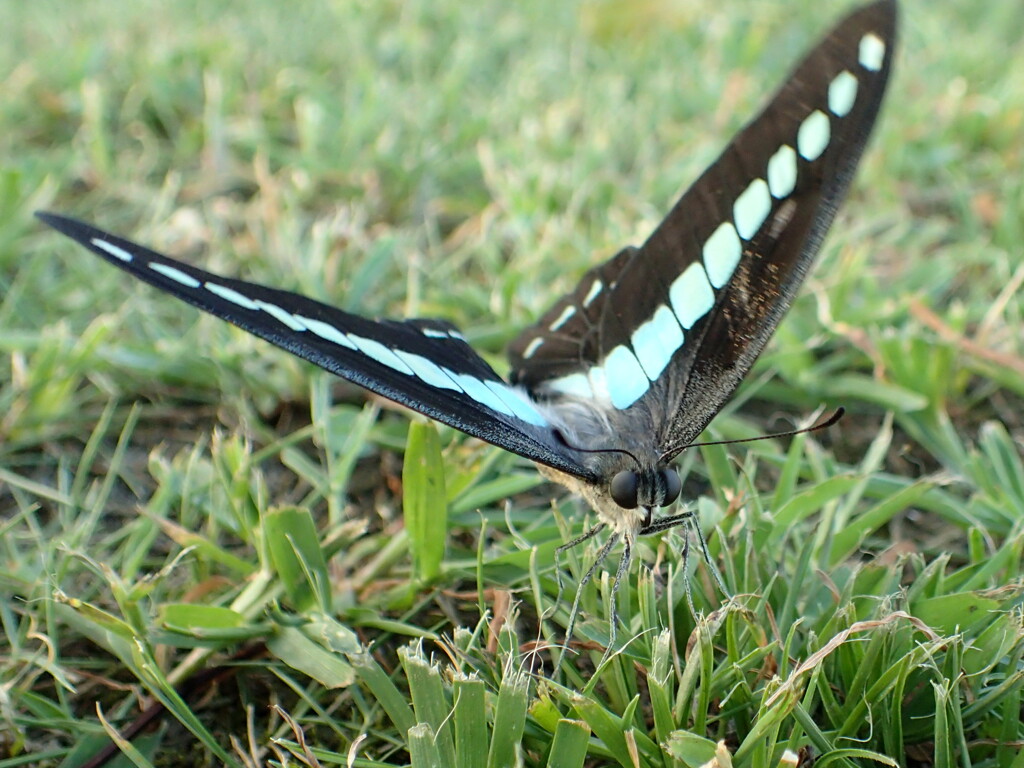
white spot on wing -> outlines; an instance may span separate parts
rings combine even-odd
[[[588,399],[593,398],[595,394],[590,381],[586,375],[582,373],[574,373],[569,375],[547,381],[544,385],[545,389],[552,392],[573,397],[584,398]]]
[[[202,284],[193,277],[174,267],[156,262],[151,262],[147,265],[153,270],[172,280],[190,288],[196,288]]]
[[[457,383],[469,397],[496,412],[511,416],[514,414],[511,408],[486,385],[486,383],[472,376],[463,374],[453,374]]]
[[[640,325],[631,336],[631,345],[640,364],[651,382],[656,381],[670,361],[675,353],[683,344],[684,336],[680,325],[672,311],[666,305],[661,305],[654,313],[651,319]]]
[[[874,33],[866,33],[860,41],[858,54],[860,63],[863,67],[871,71],[877,71],[881,69],[884,59],[886,48],[885,42]]]
[[[785,198],[793,192],[797,179],[797,160],[795,150],[788,145],[783,145],[769,160],[767,168],[767,180],[772,195],[777,199]]]
[[[439,366],[425,357],[396,348],[393,353],[403,361],[412,371],[414,375],[428,385],[436,388],[454,390],[462,393],[462,390],[448,374]]]
[[[797,145],[800,155],[808,161],[814,161],[823,153],[830,140],[830,124],[828,116],[820,110],[815,110],[801,123],[797,137]]]
[[[549,330],[553,332],[558,331],[575,313],[575,307],[572,305],[568,305],[563,310],[557,319],[549,325]]]
[[[847,115],[854,105],[858,89],[858,82],[855,76],[845,69],[831,81],[828,91],[828,105],[831,112],[840,117]]]
[[[511,410],[513,415],[521,420],[536,426],[547,426],[548,422],[546,420],[522,392],[501,382],[484,381],[485,385],[501,399]]]
[[[260,309],[259,304],[231,288],[210,282],[205,282],[204,287],[213,294],[224,300],[249,310],[256,310]]]
[[[328,323],[302,316],[296,315],[296,319],[302,323],[310,331],[317,336],[325,340],[333,343],[353,350],[357,349],[356,345],[342,332]]]
[[[685,329],[690,329],[698,320],[709,312],[714,304],[714,293],[703,268],[700,263],[694,262],[678,277],[674,280],[670,288],[669,295],[672,308],[680,324]]]
[[[591,286],[583,301],[584,308],[587,308],[599,294],[603,288],[603,284],[601,280],[595,280]]]
[[[120,247],[99,238],[92,238],[90,242],[97,247],[114,257],[126,263],[132,262],[134,257],[131,253]]]
[[[637,401],[649,388],[649,382],[643,369],[633,352],[626,345],[618,345],[610,351],[602,365],[605,370],[614,372],[607,380],[608,391],[613,405],[620,410],[627,408]]]
[[[742,255],[742,245],[735,229],[731,222],[724,222],[712,234],[705,243],[702,252],[706,271],[712,285],[716,288],[721,288],[727,283],[735,269]]]
[[[537,337],[528,344],[523,353],[524,360],[532,357],[543,343],[544,339],[541,337]]]
[[[770,213],[772,205],[770,192],[767,184],[763,179],[757,178],[752,181],[736,200],[733,207],[734,218],[738,234],[745,240],[750,240],[758,231]]]
[[[587,377],[589,382],[595,399],[606,401],[610,401],[610,394],[608,389],[607,376],[604,366],[593,366],[587,373]]]
[[[378,341],[357,336],[349,333],[349,337],[362,353],[379,363],[406,375],[415,375],[412,369],[405,363],[389,348]]]
[[[256,300],[258,307],[272,316],[281,323],[287,326],[292,330],[301,332],[306,330],[306,326],[293,315],[280,307],[271,303],[260,300]]]
[[[443,329],[428,327],[419,327],[417,328],[424,336],[431,338],[447,340],[451,339],[466,342],[466,338],[462,333],[455,329]]]

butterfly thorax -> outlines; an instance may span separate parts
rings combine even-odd
[[[655,510],[673,503],[679,495],[679,480],[675,470],[668,467],[657,447],[661,440],[654,415],[642,402],[625,412],[599,400],[560,395],[538,401],[539,408],[552,426],[555,435],[585,472],[570,474],[539,464],[545,476],[583,497],[606,526],[619,533],[633,533],[650,524]]]

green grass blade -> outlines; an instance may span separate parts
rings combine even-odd
[[[412,768],[443,768],[456,764],[444,762],[433,731],[427,723],[419,723],[408,731],[408,744]]]
[[[369,653],[362,652],[357,654],[350,654],[348,658],[358,678],[384,710],[399,733],[406,734],[416,725],[416,718],[405,694],[399,690],[389,676]]]
[[[499,768],[516,765],[521,761],[518,755],[520,748],[520,742],[525,727],[528,702],[528,678],[520,672],[508,670],[503,678],[498,692],[491,743],[487,761],[488,768]]]
[[[318,610],[328,614],[331,608],[329,577],[318,533],[308,510],[294,507],[275,509],[264,516],[263,523],[268,548],[275,571],[293,607],[298,611]]]
[[[403,469],[403,506],[405,522],[413,557],[413,567],[419,581],[428,583],[438,577],[444,557],[448,534],[447,515],[447,497],[445,487],[445,469],[436,426],[431,423],[415,421],[410,424]]]
[[[276,633],[267,640],[267,647],[275,656],[290,666],[308,675],[329,689],[342,688],[351,684],[356,676],[352,666],[343,655],[330,651],[306,635],[299,627],[280,627]]]
[[[455,751],[458,767],[463,768],[483,768],[487,765],[488,749],[488,726],[486,716],[485,683],[476,678],[457,677],[453,683],[455,742]]]
[[[443,765],[455,765],[455,750],[452,732],[451,713],[451,704],[445,692],[439,669],[425,658],[418,646],[406,646],[399,650],[399,656],[408,681],[417,723],[429,726]]]
[[[585,722],[578,720],[561,719],[557,724],[545,768],[583,768],[587,756],[590,734],[590,729]]]

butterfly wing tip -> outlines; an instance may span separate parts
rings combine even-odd
[[[65,234],[70,234],[69,230],[75,227],[78,222],[68,217],[47,211],[41,210],[34,211],[34,216],[48,226]]]

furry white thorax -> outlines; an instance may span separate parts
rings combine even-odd
[[[561,397],[538,404],[539,410],[552,426],[559,430],[570,444],[589,449],[608,447],[608,436],[613,433],[612,415],[613,411],[610,405],[604,405],[595,400],[568,396]]]
[[[636,407],[628,414],[598,401],[568,396],[536,404],[543,415],[562,435],[568,445],[587,450],[604,450],[621,446],[620,437],[641,426],[640,434],[653,435],[650,415]],[[634,539],[649,517],[648,511],[642,506],[631,509],[622,508],[611,496],[608,482],[596,484],[537,463],[541,474],[583,498],[612,532]],[[630,443],[628,453],[616,451],[580,455],[581,462],[600,476],[610,479],[621,471],[656,472],[660,463],[652,439],[645,444]]]

